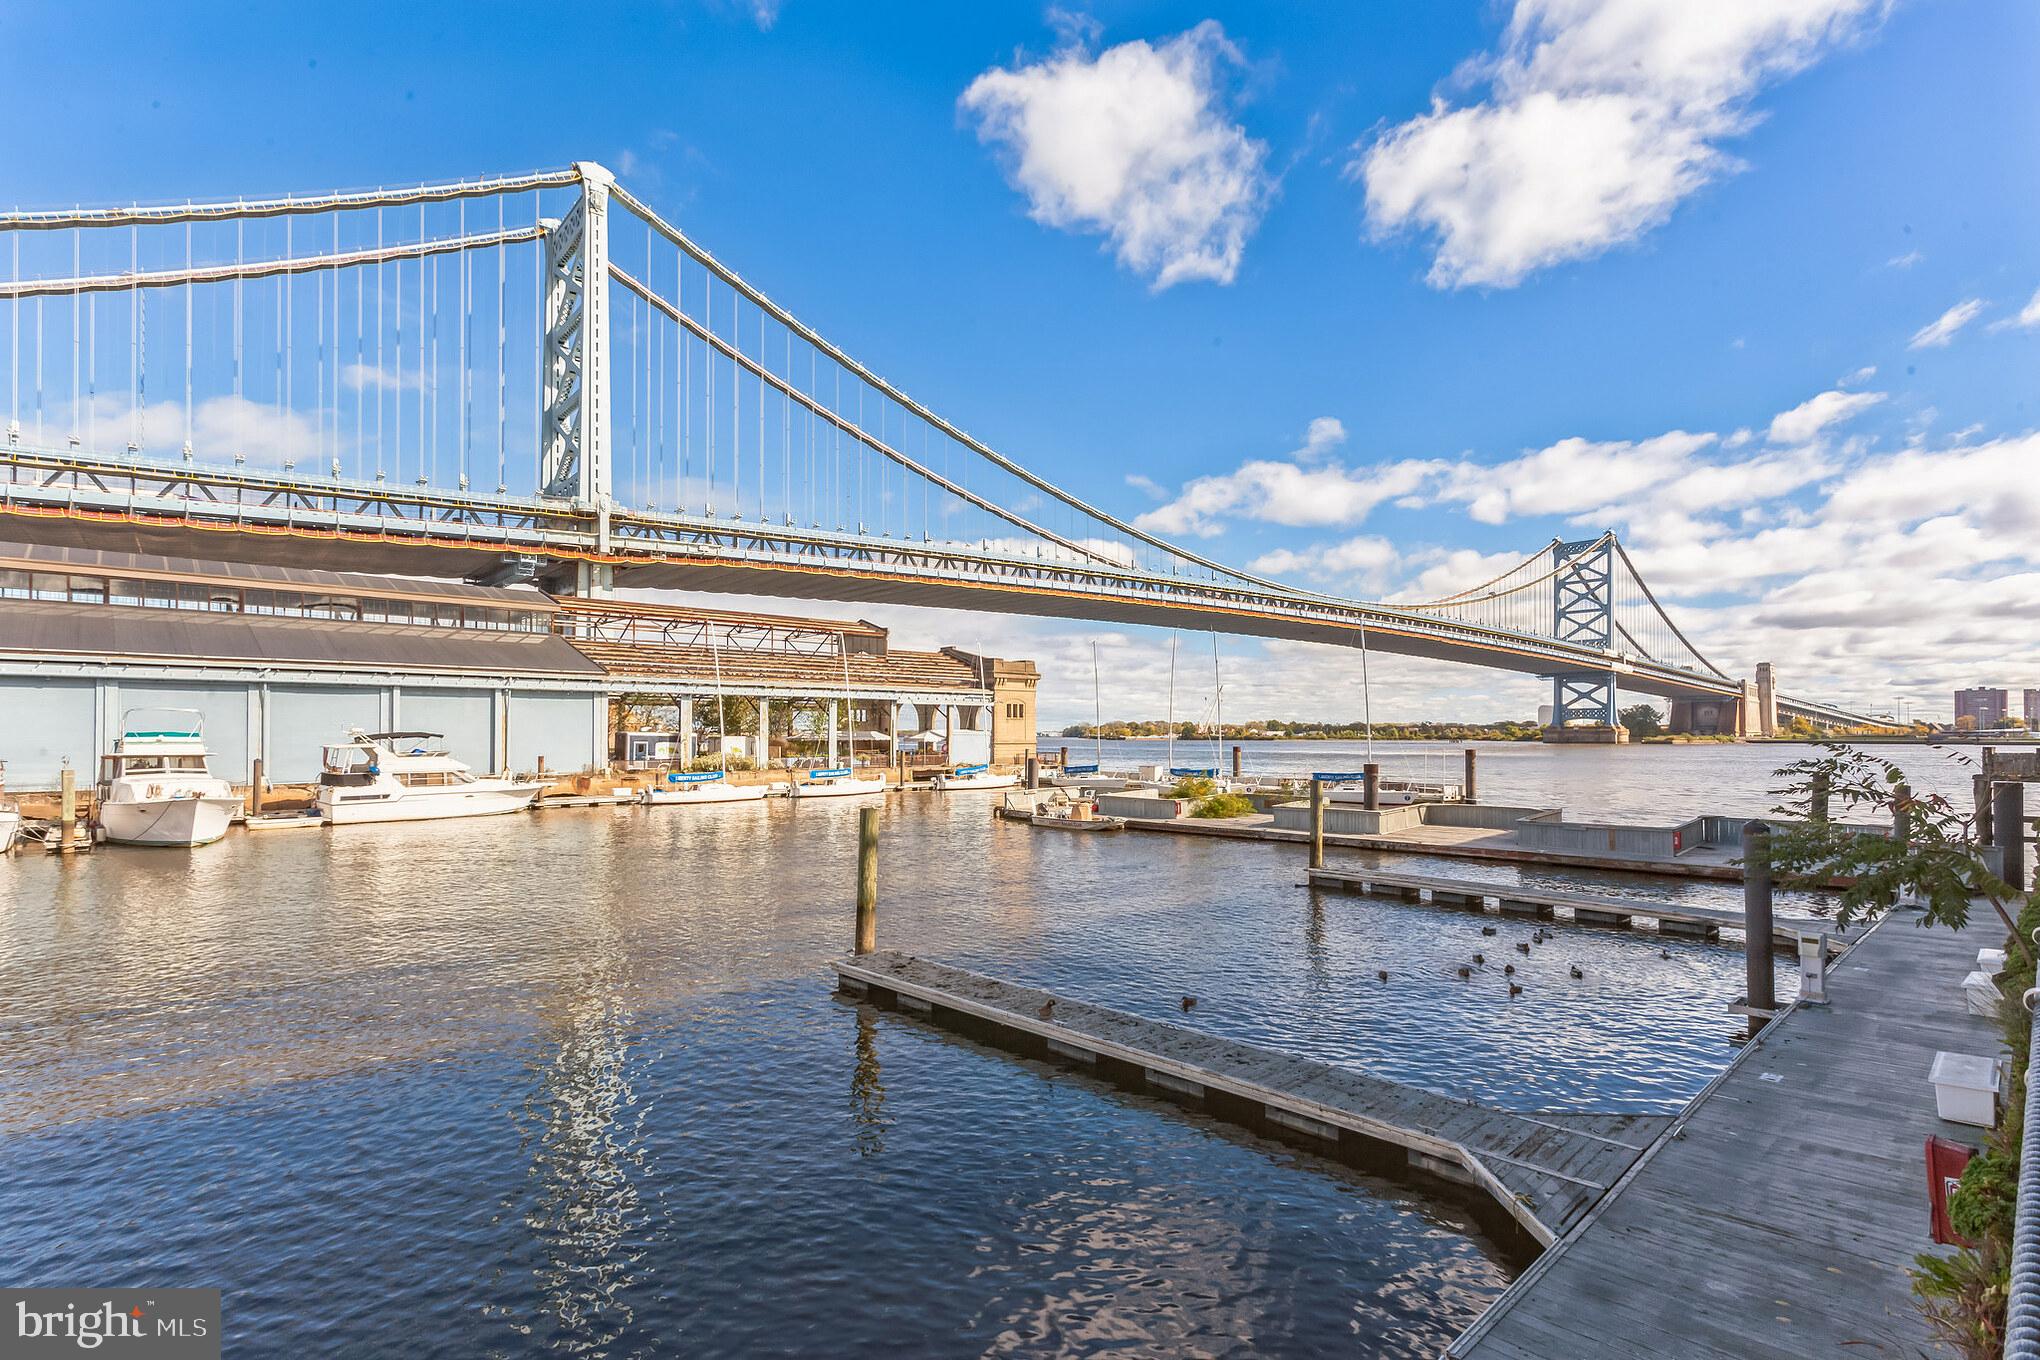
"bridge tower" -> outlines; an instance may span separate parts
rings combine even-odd
[[[1613,614],[1614,539],[1606,535],[1594,540],[1554,543],[1552,550],[1558,572],[1554,579],[1554,639],[1604,652],[1612,650]],[[1551,728],[1562,732],[1570,721],[1588,720],[1604,728],[1617,729],[1616,688],[1613,670],[1555,673]]]
[[[610,370],[609,199],[615,176],[597,162],[576,163],[582,194],[565,218],[549,227],[544,244],[544,297],[539,486],[543,495],[568,499],[596,511],[598,549],[607,552],[612,499]],[[577,562],[570,588],[575,594],[607,595],[613,583],[613,569],[603,563]]]

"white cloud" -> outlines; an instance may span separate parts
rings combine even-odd
[[[1156,500],[1166,500],[1168,495],[1167,490],[1151,478],[1139,473],[1130,473],[1125,475],[1125,484]]]
[[[1358,589],[1374,589],[1400,561],[1400,554],[1387,538],[1369,535],[1299,550],[1275,549],[1252,560],[1247,566],[1250,571],[1272,577],[1306,576],[1317,580],[1340,579],[1351,583]]]
[[[1748,105],[1759,90],[1804,68],[1884,9],[1884,0],[1714,0],[1710,3],[1668,3],[1664,0],[1517,0],[1499,53],[1470,65],[1487,83],[1487,98],[1458,108],[1438,97],[1429,112],[1385,131],[1352,162],[1349,171],[1364,182],[1369,223],[1378,236],[1413,228],[1433,234],[1437,245],[1428,280],[1435,287],[1512,286],[1538,268],[1599,253],[1661,224],[1684,197],[1739,166],[1719,145],[1757,121]]]
[[[1955,304],[1932,322],[1916,331],[1908,342],[1908,349],[1939,348],[1948,346],[1960,331],[1976,318],[1985,308],[1983,300],[1973,298]]]
[[[363,362],[349,362],[340,369],[341,383],[349,390],[392,391],[422,391],[424,382],[422,373],[414,369],[383,367]]]
[[[1875,392],[1848,392],[1837,389],[1821,393],[1793,408],[1773,417],[1766,436],[1772,444],[1803,444],[1813,439],[1829,427],[1852,418],[1860,412],[1885,400],[1887,394]],[[1860,371],[1851,378],[1874,374],[1874,369]]]
[[[2020,311],[2013,316],[2002,319],[1992,324],[1990,328],[1993,332],[2010,328],[2029,329],[2040,327],[2040,290],[2036,290]]]
[[[1032,217],[1048,226],[1105,234],[1122,266],[1149,277],[1157,290],[1192,279],[1231,283],[1273,186],[1265,167],[1266,147],[1231,119],[1221,78],[1242,59],[1217,22],[1208,21],[1157,45],[1139,39],[1093,53],[1083,27],[1063,24],[1064,46],[1042,62],[984,71],[959,98],[960,109],[976,119],[979,140],[1004,148],[1009,180],[1028,198]]]
[[[1346,438],[1343,425],[1335,418],[1321,417],[1310,422],[1303,445],[1280,459],[1249,460],[1233,472],[1197,478],[1186,484],[1174,499],[1135,519],[1136,526],[1148,532],[1212,537],[1221,532],[1223,518],[1239,517],[1292,526],[1327,526],[1359,523],[1379,504],[1417,491],[1443,464],[1409,461],[1350,469],[1327,458]]]
[[[1878,370],[1875,365],[1867,365],[1854,370],[1840,379],[1837,385],[1844,388],[1857,386],[1875,377]]]
[[[1890,259],[1885,263],[1888,268],[1908,269],[1920,262],[1924,259],[1924,255],[1919,250],[1915,249]]]
[[[1693,467],[1695,455],[1717,442],[1714,434],[1676,431],[1640,441],[1591,441],[1575,436],[1499,464],[1460,463],[1440,493],[1440,499],[1467,504],[1469,516],[1483,524],[1497,524],[1528,515],[1573,514],[1598,509],[1675,481]]]

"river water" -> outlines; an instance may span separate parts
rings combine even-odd
[[[10,1285],[148,1284],[222,1287],[230,1354],[717,1355],[742,1354],[1432,1354],[1508,1282],[1511,1270],[1463,1205],[831,995],[827,962],[848,944],[857,807],[844,802],[572,811],[460,823],[246,836],[192,853],[108,848],[66,864],[38,854],[0,863],[0,1255]],[[880,944],[1510,1108],[1674,1109],[1727,1061],[1741,954],[1722,946],[1571,928],[1518,963],[1523,996],[1490,970],[1462,983],[1454,966],[1529,931],[1430,908],[1302,891],[1296,848],[1160,836],[1070,837],[994,821],[986,794],[886,800]],[[1483,747],[1483,796],[1645,821],[1697,811],[1763,812],[1767,770],[1793,748],[1572,749]],[[1355,750],[1303,742],[1249,746],[1249,770],[1345,768]],[[1641,883],[1624,889],[1731,905],[1734,885]],[[1938,754],[1905,751],[1916,784],[1963,786]],[[1466,863],[1398,857],[1409,869],[1470,872]],[[1526,870],[1538,882],[1620,881]]]

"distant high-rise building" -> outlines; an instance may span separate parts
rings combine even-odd
[[[2029,729],[2040,729],[2040,689],[2027,688],[2023,692],[2023,717]]]
[[[1955,715],[1958,725],[1965,718],[1971,719],[1976,727],[1986,729],[2001,726],[2008,712],[2009,694],[2005,688],[1976,687],[1956,691],[1954,695]]]

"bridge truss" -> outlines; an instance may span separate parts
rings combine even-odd
[[[1548,545],[1496,579],[1436,601],[1363,602],[1301,589],[1231,567],[1148,533],[1038,476],[916,401],[799,321],[593,164],[559,170],[390,190],[212,203],[0,213],[7,419],[0,508],[17,537],[169,551],[253,555],[357,568],[505,577],[525,565],[560,587],[595,596],[625,584],[950,605],[1333,641],[1552,676],[1556,720],[1614,721],[1616,686],[1672,698],[1742,699],[1743,688],[1701,655],[1658,604],[1613,535]],[[1867,720],[1832,706],[1786,698],[1782,711],[1835,723]]]

